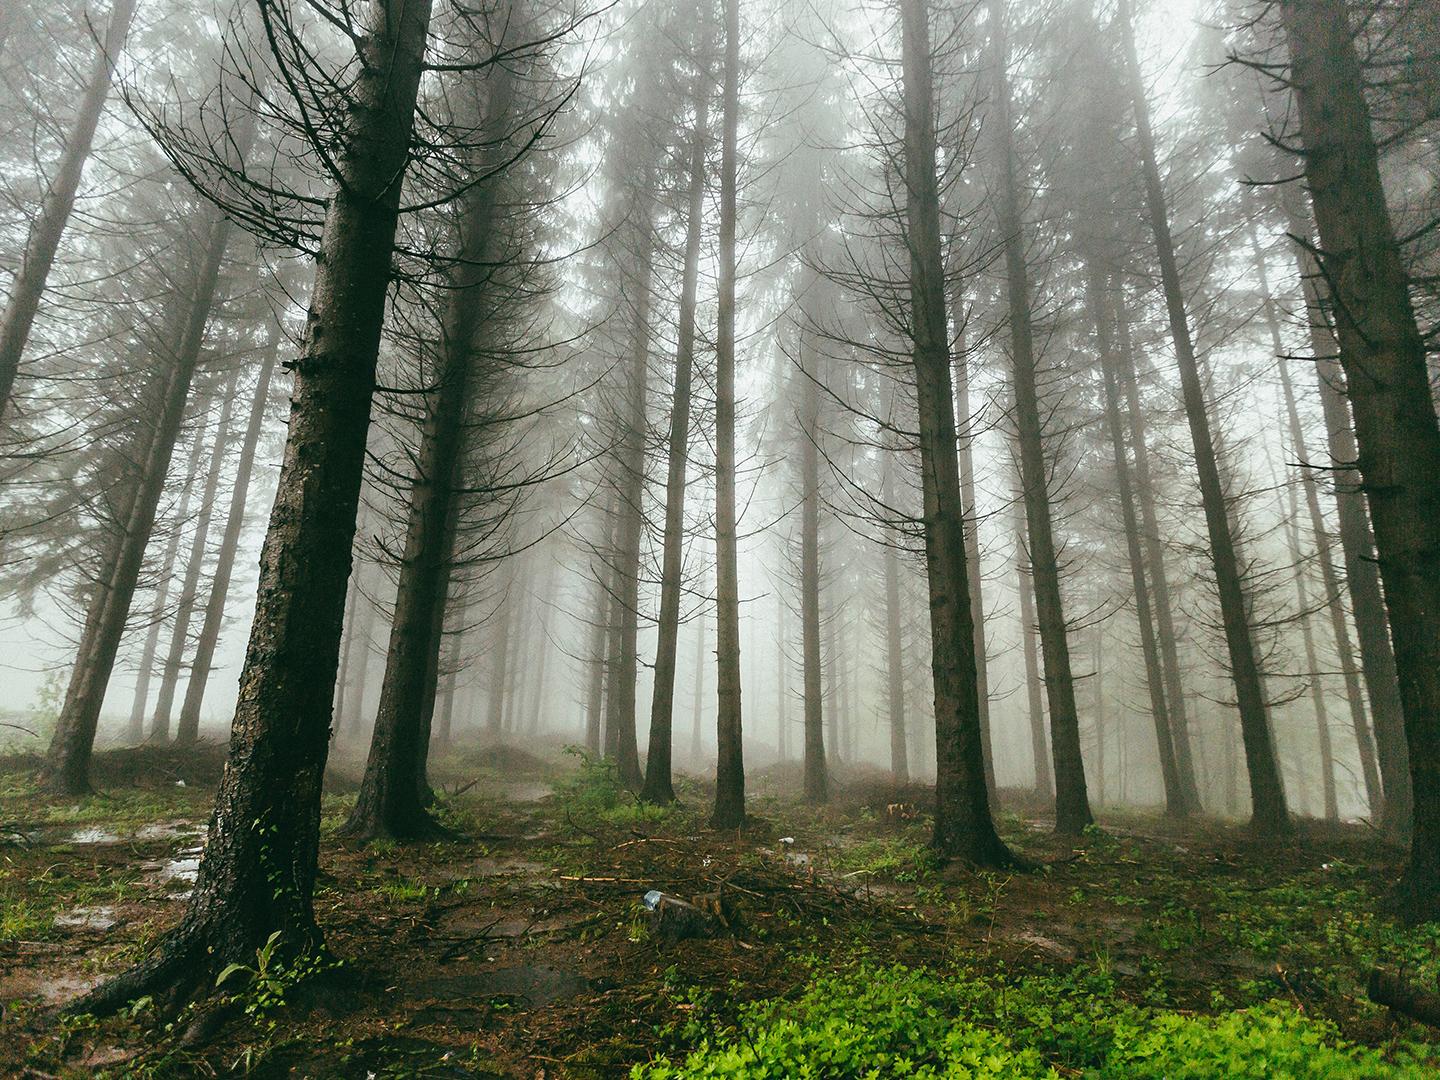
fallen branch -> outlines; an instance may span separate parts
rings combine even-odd
[[[1367,989],[1368,996],[1375,1003],[1386,1006],[1409,1017],[1440,1029],[1440,993],[1428,991],[1410,982],[1394,971],[1376,967],[1370,971]]]

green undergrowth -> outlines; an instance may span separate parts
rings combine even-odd
[[[1288,1002],[1273,999],[1252,1008],[1202,1016],[1136,1004],[1122,997],[1113,978],[1102,967],[1080,966],[1066,974],[1007,977],[1003,969],[984,976],[969,967],[949,972],[861,963],[837,974],[817,974],[798,995],[741,1006],[737,1020],[720,1022],[708,994],[691,992],[688,1022],[673,1035],[686,1051],[632,1069],[634,1080],[696,1080],[725,1077],[749,1080],[854,1077],[975,1078],[979,1080],[1046,1080],[1073,1077],[1101,1080],[1416,1080],[1435,1076],[1440,1057],[1417,1044],[1397,1043],[1381,1051],[1347,1044],[1330,1022],[1307,1015]]]

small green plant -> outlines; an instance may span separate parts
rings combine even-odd
[[[218,989],[241,975],[247,979],[238,996],[243,1001],[245,1013],[252,1017],[261,1017],[284,1006],[288,992],[301,982],[338,966],[339,962],[317,953],[303,953],[287,963],[278,954],[283,932],[276,930],[257,951],[255,964],[229,963],[216,976],[215,985]]]

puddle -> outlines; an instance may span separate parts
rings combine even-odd
[[[581,994],[591,988],[590,981],[580,976],[544,965],[523,965],[514,967],[421,979],[401,989],[409,1000],[430,1000],[450,1003],[458,1007],[480,1005],[492,998],[504,998],[527,1007],[538,1007]]]
[[[74,831],[64,838],[63,842],[68,844],[95,845],[114,844],[120,841],[119,835],[111,831],[97,827],[88,827]]]
[[[32,971],[17,974],[0,980],[0,999],[8,1001],[19,998],[39,999],[50,1005],[59,1004],[75,998],[97,986],[101,980],[100,976],[50,975]]]
[[[85,907],[81,906],[56,916],[52,923],[56,928],[103,931],[110,929],[119,923],[113,908],[104,906]]]
[[[147,824],[135,832],[135,839],[143,841],[168,840],[186,840],[198,838],[204,834],[204,827],[196,822],[175,821]]]

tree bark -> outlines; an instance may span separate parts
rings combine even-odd
[[[1308,464],[1310,460],[1283,341],[1275,301],[1271,294],[1266,263],[1251,224],[1249,239],[1262,294],[1262,306],[1281,386],[1291,451],[1297,464],[1326,597],[1325,604],[1343,678],[1370,815],[1375,822],[1383,821],[1383,799],[1370,723],[1366,714],[1340,586],[1333,559],[1331,540],[1321,512],[1317,482]],[[1300,549],[1296,499],[1293,487],[1289,490],[1292,504],[1291,545],[1297,560],[1297,589],[1307,592],[1298,564]],[[1331,814],[1335,786],[1333,764],[1325,782],[1327,818],[1338,819],[1338,808]],[[1312,657],[1310,667],[1318,717],[1324,708],[1316,663]],[[1331,739],[1327,719],[1320,736],[1327,756]],[[1314,651],[1313,633],[1306,619],[1305,632],[1310,638],[1306,644],[1307,652]],[[1309,611],[1308,602],[1302,595],[1300,611]]]
[[[910,259],[910,307],[920,447],[925,549],[930,603],[936,739],[936,807],[933,845],[942,856],[959,858],[975,865],[996,867],[1014,864],[1014,858],[997,834],[991,817],[982,751],[973,622],[970,608],[947,329],[936,160],[936,142],[928,12],[925,0],[901,0],[905,213]]]
[[[255,456],[269,400],[271,383],[281,335],[280,327],[272,325],[258,375],[237,464],[225,528],[216,558],[216,566],[178,723],[177,742],[187,744],[196,740],[200,713],[222,627],[235,560],[246,512],[250,485],[253,477]]]
[[[697,297],[704,210],[705,164],[710,88],[708,79],[702,76],[696,86],[696,117],[691,136],[686,242],[680,302],[674,390],[668,449],[665,522],[664,526],[659,619],[645,781],[639,797],[653,803],[668,804],[676,801],[672,780],[673,758],[673,716],[685,523],[684,509],[687,474]]]
[[[1087,268],[1087,304],[1095,329],[1104,389],[1104,408],[1119,496],[1144,666],[1168,815],[1182,818],[1197,808],[1189,805],[1179,774],[1158,646],[1155,635],[1129,464],[1120,414],[1117,368],[1110,321],[1107,316],[1104,291],[1097,268],[1092,265]]]
[[[171,715],[190,637],[190,629],[200,588],[213,513],[226,454],[228,450],[238,374],[237,370],[228,378],[222,390],[222,404],[189,552],[179,601],[173,623],[171,641],[162,672],[162,680],[150,731],[151,741],[169,740]]]
[[[1078,836],[1093,820],[1088,799],[1066,622],[1051,512],[1048,473],[1037,387],[1030,304],[1030,288],[1019,208],[1019,177],[1014,147],[1003,0],[989,0],[996,85],[995,116],[1001,172],[997,202],[998,225],[1004,242],[1014,399],[1022,487],[1025,504],[1030,557],[1050,719],[1056,798],[1056,832]]]
[[[1314,233],[1304,214],[1294,204],[1299,195],[1286,193],[1282,201],[1291,235],[1303,242],[1295,245],[1296,260],[1309,316],[1309,338],[1323,411],[1346,582],[1352,604],[1362,672],[1370,704],[1382,792],[1381,826],[1394,837],[1408,837],[1411,819],[1411,785],[1402,706],[1380,577],[1361,478],[1357,470],[1358,453],[1343,373],[1338,358],[1338,346],[1322,300],[1324,289],[1319,267],[1308,247]]]
[[[979,521],[974,484],[972,414],[969,389],[969,359],[968,350],[963,332],[957,335],[957,345],[953,363],[954,370],[961,497],[969,512],[966,522],[967,581],[975,633],[977,681],[982,743],[987,787],[992,802],[997,800],[992,744],[986,617],[984,612],[982,571],[978,529]],[[954,316],[957,326],[963,325],[963,313],[957,296]]]
[[[446,305],[440,328],[440,372],[424,418],[409,497],[406,531],[380,698],[361,787],[343,832],[356,839],[421,839],[444,833],[426,807],[433,800],[425,774],[445,609],[448,598],[460,473],[473,403],[488,372],[476,345],[487,307],[485,293],[491,283],[498,182],[494,174],[503,163],[512,107],[513,72],[502,62],[490,70],[484,118],[480,126],[481,150],[470,164],[474,175],[487,178],[469,189],[463,199],[454,243],[455,263],[449,274]]]
[[[1016,552],[1015,566],[1018,584],[1020,623],[1025,671],[1027,707],[1035,781],[1034,788],[1037,795],[1050,800],[1054,794],[1049,741],[1046,730],[1043,701],[1043,688],[1039,668],[1038,644],[1036,638],[1033,592],[1025,554],[1025,525],[1023,503],[1017,493],[1015,538]]]
[[[739,56],[739,0],[724,0],[724,52],[716,369],[716,490],[717,646],[717,789],[711,827],[726,830],[743,826],[745,819],[745,788],[742,723],[736,498],[735,423],[735,329],[736,213]]]
[[[39,211],[31,221],[24,252],[4,310],[0,317],[0,420],[13,412],[12,400],[20,365],[56,254],[72,213],[85,165],[90,155],[96,129],[112,84],[115,61],[121,52],[138,0],[115,0],[95,65],[84,92],[55,175],[49,185]]]
[[[1251,792],[1253,830],[1263,836],[1285,835],[1292,831],[1272,736],[1231,524],[1220,474],[1198,362],[1193,346],[1150,123],[1149,109],[1138,59],[1128,0],[1122,0],[1118,18],[1124,41],[1132,104],[1137,128],[1151,228],[1157,252],[1170,329],[1181,380],[1182,394],[1192,441],[1233,682],[1235,686]]]
[[[173,991],[182,996],[213,987],[216,972],[227,963],[253,963],[258,950],[277,932],[280,960],[319,950],[322,936],[313,916],[321,795],[346,590],[401,191],[406,168],[431,10],[430,0],[384,0],[370,5],[337,161],[341,177],[332,194],[322,236],[305,342],[296,363],[290,427],[275,502],[261,556],[260,587],[226,762],[193,892],[181,923],[140,965],[75,1002],[77,1011],[109,1012],[142,993]]]
[[[1429,387],[1425,345],[1418,329],[1399,248],[1386,205],[1364,93],[1364,78],[1353,41],[1348,5],[1340,0],[1282,0],[1280,8],[1292,60],[1291,82],[1298,104],[1305,168],[1319,234],[1321,270],[1330,287],[1342,365],[1354,414],[1359,469],[1370,505],[1399,682],[1412,781],[1413,817],[1410,857],[1394,897],[1403,916],[1416,921],[1440,918],[1440,484],[1440,431]]]

